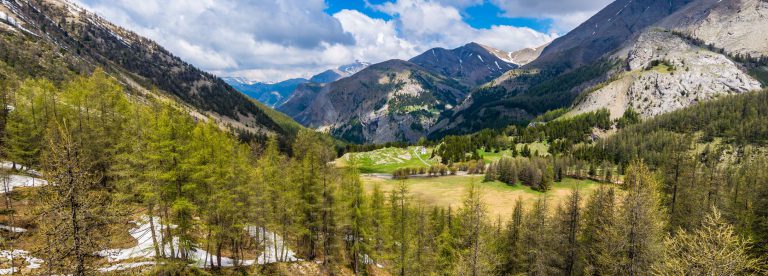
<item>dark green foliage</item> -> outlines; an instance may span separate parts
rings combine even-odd
[[[545,71],[533,73],[522,73],[515,77],[516,88],[509,90],[502,87],[483,88],[472,94],[472,105],[455,114],[449,113],[444,114],[445,117],[456,118],[460,116],[464,117],[466,121],[457,128],[437,131],[431,134],[430,138],[437,138],[448,135],[474,132],[485,128],[498,129],[511,125],[523,125],[530,121],[535,116],[552,110],[569,106],[581,92],[578,88],[582,85],[599,78],[620,65],[620,61],[614,60],[602,60],[589,65],[568,71],[567,66],[550,68]]]
[[[617,128],[622,129],[627,127],[638,123],[641,121],[640,116],[640,114],[635,111],[632,107],[629,107],[625,112],[622,117],[618,119],[616,123],[617,127]]]
[[[610,129],[612,125],[610,118],[610,113],[607,109],[602,109],[597,111],[578,115],[571,118],[556,120],[546,123],[534,123],[523,131],[521,137],[521,142],[526,143],[530,143],[538,141],[552,141],[562,139],[576,143],[581,142],[586,142],[590,141],[590,136],[595,128],[605,130]]]

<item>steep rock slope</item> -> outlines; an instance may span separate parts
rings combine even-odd
[[[475,43],[470,43],[466,45],[452,50],[448,50],[441,48],[432,49],[412,59],[409,61],[428,70],[433,73],[453,78],[468,86],[476,86],[484,84],[500,76],[504,73],[510,70],[519,67],[511,62],[510,54],[497,49]]]
[[[554,41],[546,47],[539,58],[520,69],[510,71],[482,89],[473,92],[464,103],[444,116],[431,131],[431,137],[439,137],[447,134],[472,132],[489,127],[501,127],[513,123],[522,123],[534,116],[550,109],[574,105],[571,115],[600,108],[610,108],[615,118],[631,106],[646,116],[654,116],[726,94],[738,93],[761,88],[755,76],[768,76],[765,48],[768,42],[762,31],[767,28],[766,2],[758,0],[617,0],[568,34]],[[746,31],[756,34],[748,40]]]
[[[761,89],[761,84],[743,71],[739,64],[720,54],[690,44],[682,38],[669,32],[652,31],[642,34],[627,56],[628,65],[627,70],[616,77],[617,79],[592,92],[587,92],[582,100],[576,103],[570,114],[578,114],[608,107],[613,118],[621,117],[625,110],[631,107],[647,118],[670,112],[700,102],[713,99],[723,95],[740,93]]]
[[[38,68],[16,68],[32,76],[45,73],[66,70],[85,74],[99,67],[103,68],[130,88],[159,97],[175,100],[189,108],[192,114],[204,113],[225,125],[247,132],[285,134],[284,130],[266,114],[262,109],[217,77],[202,71],[183,61],[152,41],[114,25],[99,17],[65,0],[20,1],[16,0],[3,0],[0,6],[2,14],[0,47],[5,54],[0,56],[5,63],[16,66],[38,66]],[[55,51],[54,62],[49,61],[44,52]],[[159,93],[149,92],[155,87],[163,91]],[[52,73],[52,80],[57,77]]]
[[[760,89],[762,84],[748,73],[767,65],[764,57],[768,55],[768,36],[762,30],[768,29],[768,2],[756,0],[736,0],[732,1],[701,0],[691,3],[642,33],[633,43],[615,55],[627,60],[626,72],[622,73],[620,83],[629,84],[622,89],[616,89],[613,82],[585,95],[584,100],[575,104],[572,115],[609,106],[614,117],[620,116],[626,108],[632,107],[646,117],[651,117],[724,95]],[[618,98],[624,101],[610,100]]]
[[[460,102],[465,96],[468,89],[455,80],[431,73],[424,68],[410,62],[399,60],[392,60],[371,66],[352,76],[327,85],[307,86],[306,94],[311,94],[314,100],[304,109],[294,103],[295,96],[280,109],[287,113],[303,125],[328,131],[335,136],[353,142],[369,142],[378,143],[394,141],[417,141],[435,123],[441,112],[451,108]],[[291,111],[299,111],[295,115]]]
[[[692,2],[697,0],[617,0],[612,3],[565,36],[558,38],[545,48],[539,58],[525,67],[530,68],[540,68],[554,64],[558,64],[567,68],[576,68],[591,63],[620,48],[628,41],[637,37],[639,33]]]

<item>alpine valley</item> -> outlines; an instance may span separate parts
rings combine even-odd
[[[768,0],[268,0],[248,1],[226,0],[0,0],[0,275],[403,275],[768,275]]]
[[[341,139],[357,143],[414,142],[422,137],[439,138],[449,134],[466,134],[489,128],[501,128],[511,124],[523,125],[549,110],[568,108],[570,116],[605,108],[610,110],[612,118],[619,118],[629,107],[648,118],[722,96],[756,90],[768,83],[765,57],[768,53],[763,30],[766,26],[766,2],[757,0],[722,1],[714,0],[676,0],[666,1],[620,0],[612,3],[576,29],[548,44],[534,49],[525,49],[510,53],[475,43],[471,43],[453,50],[432,49],[408,61],[389,61],[371,66],[357,74],[328,83],[310,82],[300,85],[293,93],[278,92],[288,90],[272,89],[286,102],[273,105],[306,127],[321,130]],[[262,99],[267,104],[275,103],[275,99]],[[727,22],[726,26],[712,22]],[[246,87],[239,90],[250,93]]]

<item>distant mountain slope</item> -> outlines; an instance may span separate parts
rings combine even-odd
[[[355,74],[361,71],[372,64],[367,62],[355,61],[357,62],[347,65],[343,65],[338,68],[325,71],[310,78],[309,82],[316,83],[330,83],[338,80]]]
[[[409,61],[420,66],[428,70],[433,73],[453,78],[469,86],[476,86],[484,84],[500,76],[510,70],[519,67],[510,61],[510,54],[493,48],[475,43],[469,43],[470,44],[451,50],[440,48],[431,49]]]
[[[17,0],[4,0],[0,6],[2,16],[0,32],[4,38],[0,42],[7,55],[0,55],[3,61],[14,66],[28,66],[17,62],[22,57],[27,64],[46,65],[45,55],[39,53],[41,49],[57,51],[58,67],[62,65],[76,72],[88,72],[97,67],[101,67],[127,85],[147,93],[155,88],[168,93],[156,94],[161,97],[169,97],[234,128],[249,132],[285,134],[284,130],[266,115],[262,109],[217,77],[202,71],[183,61],[152,41],[115,25],[64,0],[21,1]],[[54,67],[27,69],[32,76],[41,72],[60,70]]]
[[[296,91],[300,85],[310,83],[319,84],[330,83],[352,75],[366,68],[370,63],[356,61],[355,63],[341,66],[335,69],[328,70],[312,77],[308,80],[303,78],[291,79],[275,83],[251,82],[241,78],[225,78],[223,80],[242,93],[272,108],[277,108],[284,104]]]
[[[378,143],[394,141],[418,141],[434,123],[442,112],[453,107],[463,99],[469,89],[455,80],[432,73],[422,67],[407,61],[393,60],[373,65],[354,75],[326,85],[305,85],[305,95],[314,99],[304,108],[300,105],[307,102],[296,95],[279,109],[307,127],[325,130],[335,136],[352,142],[361,143],[367,142]]]
[[[312,128],[319,128],[330,132],[334,136],[355,142],[370,142],[415,141],[426,134],[442,113],[450,110],[463,101],[472,88],[482,85],[497,78],[506,72],[519,67],[510,60],[522,56],[517,53],[506,52],[476,43],[471,43],[452,50],[437,48],[429,50],[409,61],[392,60],[371,66],[355,75],[328,84],[310,83],[299,85],[294,93],[278,110],[287,114],[306,126]],[[526,56],[537,55],[537,50],[531,50]]]
[[[485,128],[495,128],[516,123],[520,124],[537,115],[551,109],[573,106],[572,115],[604,108],[610,108],[613,117],[619,117],[627,108],[632,107],[647,117],[661,114],[724,95],[754,90],[761,87],[760,76],[768,76],[768,45],[768,37],[760,30],[768,29],[768,2],[757,0],[617,0],[571,32],[548,45],[536,60],[495,80],[489,85],[472,93],[460,106],[445,114],[430,132],[433,138],[448,134],[473,132]],[[754,33],[749,40],[748,33]]]
[[[237,79],[229,78],[224,78],[224,80],[234,88],[244,94],[272,108],[280,105],[286,101],[293,93],[296,88],[301,84],[309,82],[307,79],[292,79],[272,84],[259,82],[253,83],[245,82]]]

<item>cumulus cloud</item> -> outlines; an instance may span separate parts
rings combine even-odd
[[[425,0],[399,0],[395,2],[390,2],[375,6],[375,8],[392,16],[403,36],[410,41],[420,41],[421,50],[434,47],[454,48],[470,42],[476,42],[504,50],[510,51],[544,44],[557,37],[553,34],[546,34],[524,27],[502,26],[495,26],[485,29],[477,29],[470,26],[464,21],[458,8],[441,4],[440,2],[433,2]]]
[[[554,35],[541,33],[528,28],[508,26],[494,26],[484,29],[476,29],[465,23],[462,17],[463,8],[484,3],[483,0],[395,0],[371,7],[392,17],[388,20],[373,18],[357,10],[343,10],[332,15],[325,13],[327,6],[324,0],[269,0],[251,1],[229,0],[77,0],[83,6],[120,25],[156,41],[177,55],[203,69],[222,76],[239,76],[261,81],[276,81],[290,78],[303,77],[358,60],[376,62],[395,58],[408,59],[433,47],[454,48],[473,41],[509,51],[541,45],[555,39]]]
[[[511,17],[527,17],[553,19],[554,23],[552,27],[554,32],[563,33],[571,30],[581,24],[598,11],[615,0],[516,0],[489,0],[504,11],[504,16]]]

